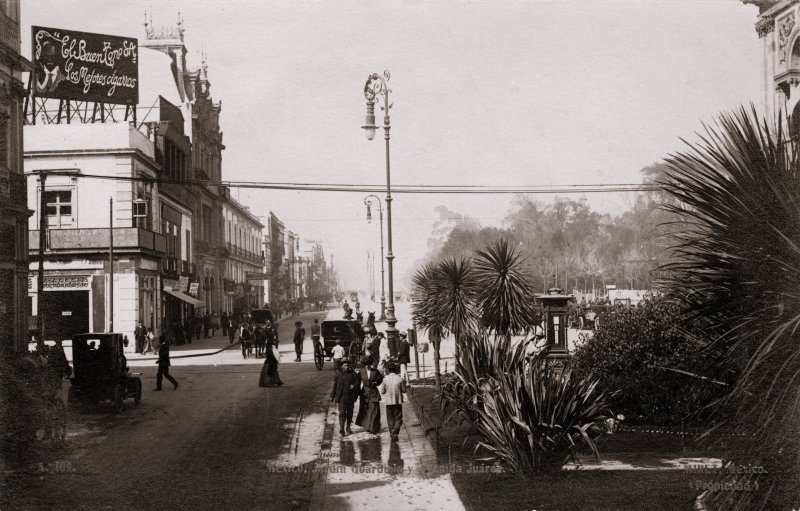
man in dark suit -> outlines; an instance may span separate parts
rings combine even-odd
[[[351,426],[355,401],[359,398],[361,387],[361,379],[359,375],[353,371],[348,358],[343,358],[341,362],[341,371],[335,371],[334,385],[331,394],[331,402],[336,402],[338,405],[338,409],[340,429],[340,436],[352,433]]]
[[[174,385],[174,389],[177,389],[179,385],[177,381],[169,374],[170,361],[169,344],[162,336],[159,352],[158,359],[155,364],[158,364],[157,381],[157,385],[154,391],[162,391],[162,382],[164,376]]]
[[[135,353],[143,353],[145,340],[147,333],[146,329],[141,321],[137,321],[137,325],[134,332],[135,346]]]
[[[361,380],[362,388],[359,410],[356,420],[356,424],[364,428],[369,432],[375,434],[380,433],[380,407],[381,395],[378,387],[382,382],[383,378],[380,372],[372,368],[373,360],[371,356],[367,356],[362,359],[362,367],[358,373]]]

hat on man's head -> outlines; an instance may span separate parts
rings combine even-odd
[[[407,333],[405,332],[401,332],[400,331],[399,336],[403,338],[407,338]]]

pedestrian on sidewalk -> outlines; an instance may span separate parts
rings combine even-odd
[[[171,364],[170,360],[169,343],[162,336],[159,352],[157,363],[158,367],[156,387],[153,391],[161,391],[163,378],[166,377],[174,386],[175,391],[178,388],[179,384],[169,373],[169,368]]]
[[[216,330],[220,329],[220,319],[219,314],[215,311],[213,311],[211,318],[211,322],[212,336],[213,338],[216,334]]]
[[[156,352],[153,342],[155,337],[153,331],[148,327],[145,329],[147,330],[144,347],[141,354],[153,353],[154,355]]]
[[[238,322],[235,318],[231,317],[229,320],[228,334],[229,340],[229,344],[233,344],[235,336],[235,334],[239,327]]]
[[[296,357],[295,361],[300,363],[302,352],[304,339],[305,337],[305,331],[302,326],[302,322],[298,321],[295,324],[296,328],[293,339],[295,346]]]
[[[331,394],[331,402],[336,402],[338,406],[338,411],[340,430],[340,436],[352,433],[351,426],[355,402],[359,397],[361,390],[361,381],[359,375],[353,372],[348,358],[341,359],[341,371],[335,372],[334,384]]]
[[[356,424],[371,433],[376,434],[380,432],[380,407],[381,395],[379,390],[379,386],[382,382],[383,378],[379,371],[372,368],[373,361],[372,357],[368,356],[362,359],[362,367],[359,372],[362,387],[361,391],[359,411],[356,420]]]
[[[397,361],[399,365],[401,377],[409,384],[409,379],[407,370],[407,366],[410,362],[410,345],[407,333],[401,332],[399,335],[400,337],[397,349]]]
[[[229,317],[227,313],[228,312],[223,312],[221,318],[221,325],[223,337],[228,335],[229,323]]]
[[[403,421],[402,407],[403,399],[403,395],[407,390],[405,381],[400,375],[400,368],[398,364],[394,363],[390,363],[386,365],[389,372],[380,385],[380,393],[385,396],[387,424],[391,440],[395,443],[399,438],[399,432],[402,427]]]
[[[209,332],[211,328],[211,320],[210,315],[206,312],[203,316],[203,326],[204,338],[208,339],[209,337]]]
[[[135,344],[135,352],[141,354],[144,349],[144,345],[147,332],[141,320],[139,320],[136,327],[134,332]]]

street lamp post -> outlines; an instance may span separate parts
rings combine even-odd
[[[390,90],[387,83],[390,78],[389,70],[385,70],[382,76],[376,73],[371,74],[366,81],[364,88],[364,94],[367,101],[367,112],[365,125],[361,127],[366,131],[367,140],[372,140],[378,127],[375,123],[374,105],[383,97],[384,120],[383,124],[384,132],[386,160],[386,172],[387,194],[385,199],[387,216],[387,250],[386,259],[388,263],[388,287],[389,301],[386,310],[386,317],[387,325],[386,334],[391,354],[396,354],[397,348],[398,331],[395,326],[397,321],[395,315],[393,284],[393,264],[391,206],[392,201],[391,194],[390,151],[390,118],[389,111],[392,105],[389,101]]]
[[[384,264],[383,223],[383,208],[379,197],[373,194],[371,194],[364,198],[364,202],[367,207],[367,221],[371,223],[371,208],[372,202],[371,198],[374,198],[378,203],[381,241],[380,245],[381,253],[381,312],[379,320],[384,322],[386,319],[386,303],[384,288]]]

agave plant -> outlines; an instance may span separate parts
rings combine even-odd
[[[682,231],[674,235],[674,263],[666,266],[673,297],[681,302],[685,313],[683,327],[710,340],[707,349],[723,366],[738,375],[732,392],[720,405],[735,405],[736,413],[724,419],[739,432],[758,435],[748,452],[740,453],[740,461],[763,467],[769,474],[760,478],[760,492],[720,492],[715,497],[725,509],[765,509],[800,501],[800,465],[796,462],[800,455],[800,387],[797,383],[800,376],[800,217],[800,170],[797,140],[787,136],[786,124],[780,117],[775,124],[760,120],[755,112],[743,108],[736,113],[721,116],[716,126],[707,127],[701,142],[665,160],[671,172],[661,186],[677,201],[668,208],[685,219]]]
[[[507,337],[495,338],[484,336],[465,350],[458,362],[456,374],[458,381],[442,390],[451,394],[449,403],[470,420],[482,437],[476,448],[482,447],[494,457],[506,462],[514,471],[529,472],[559,469],[569,459],[573,459],[582,448],[589,448],[599,459],[599,453],[589,429],[612,416],[607,406],[608,395],[597,389],[597,381],[574,378],[569,368],[561,370],[549,363],[544,352],[526,358],[527,342],[511,347]],[[501,349],[492,349],[499,344]]]

